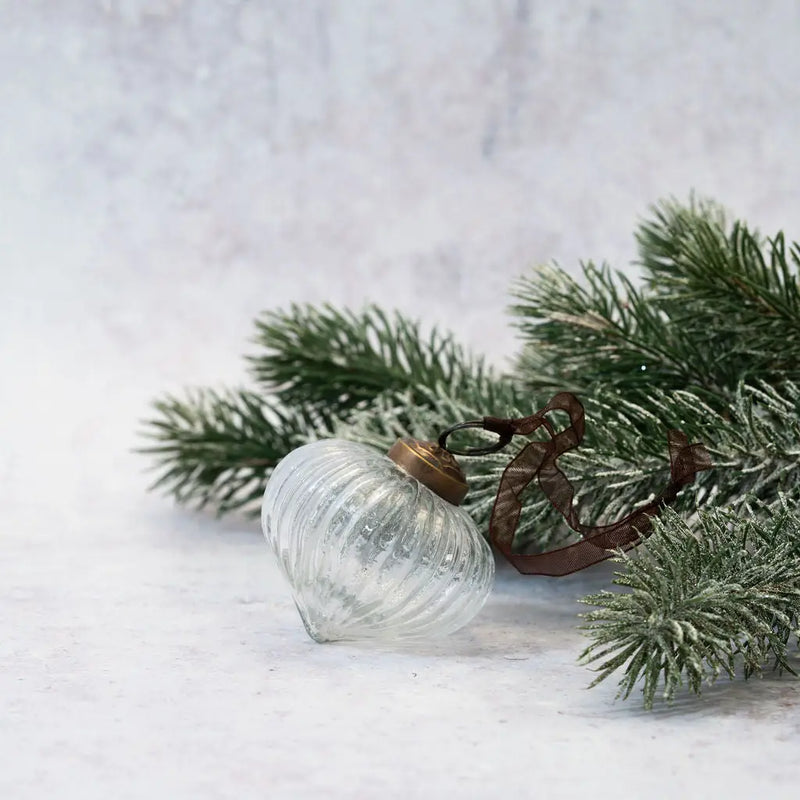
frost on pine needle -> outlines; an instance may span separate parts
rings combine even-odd
[[[645,708],[651,708],[658,694],[670,702],[683,685],[696,694],[723,674],[733,679],[739,669],[744,679],[761,673],[765,666],[794,673],[788,649],[790,641],[797,636],[800,611],[800,517],[783,498],[776,509],[766,514],[761,507],[742,506],[739,512],[728,509],[701,510],[691,524],[669,509],[654,524],[654,534],[633,554],[620,554],[616,559],[621,566],[612,582],[623,591],[604,591],[584,598],[583,602],[597,607],[585,615],[584,631],[592,640],[580,658],[598,672],[592,686],[620,670],[619,696],[627,698],[640,683]]]

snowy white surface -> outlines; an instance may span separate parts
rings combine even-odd
[[[502,315],[508,283],[530,262],[591,257],[623,265],[634,256],[630,228],[648,203],[664,194],[711,193],[769,232],[783,226],[797,238],[800,213],[800,12],[795,2],[276,2],[117,0],[61,3],[0,1],[0,657],[0,798],[283,798],[714,797],[795,796],[798,776],[800,683],[778,679],[718,685],[703,696],[643,714],[636,700],[615,703],[612,683],[585,692],[590,673],[574,664],[583,642],[576,630],[577,597],[609,584],[608,565],[562,581],[526,579],[502,570],[494,596],[474,625],[447,641],[412,651],[318,645],[308,641],[255,526],[189,514],[145,492],[144,460],[133,454],[136,425],[154,394],[188,385],[244,381],[240,356],[258,310],[306,300],[358,305],[366,299],[392,304],[451,329],[498,360],[514,343]]]

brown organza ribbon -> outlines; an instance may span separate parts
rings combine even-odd
[[[602,526],[587,526],[579,522],[574,504],[575,490],[557,464],[558,457],[581,444],[585,429],[584,407],[572,393],[563,392],[554,396],[545,407],[532,416],[516,419],[483,418],[483,427],[507,440],[514,435],[529,435],[543,426],[550,436],[549,441],[534,441],[525,446],[507,466],[501,479],[490,522],[490,539],[520,573],[560,576],[575,572],[610,557],[615,549],[630,549],[650,533],[652,517],[659,514],[664,506],[674,501],[682,487],[693,482],[697,472],[709,469],[712,463],[706,448],[700,443],[689,444],[688,439],[680,430],[670,430],[668,436],[671,471],[671,479],[666,487],[657,497],[617,522]],[[540,554],[517,554],[511,549],[522,510],[521,494],[535,478],[551,503],[563,516],[570,527],[582,535],[583,539],[571,545]],[[570,425],[557,433],[545,415],[557,410],[568,412]]]

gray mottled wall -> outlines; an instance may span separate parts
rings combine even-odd
[[[669,193],[685,198],[691,188],[713,195],[767,229],[783,225],[800,237],[800,6],[795,2],[536,2],[532,0],[275,2],[148,0],[57,2],[0,3],[0,184],[2,267],[8,288],[0,331],[41,324],[57,330],[64,353],[111,345],[150,365],[162,353],[160,381],[207,381],[240,375],[238,357],[256,311],[301,299],[358,305],[368,298],[399,307],[455,330],[469,343],[499,357],[514,341],[502,315],[510,281],[530,263],[554,259],[573,268],[579,258],[607,259],[623,267],[634,257],[630,228],[649,202]]]

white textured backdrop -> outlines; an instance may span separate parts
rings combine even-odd
[[[188,515],[145,493],[141,459],[130,454],[136,423],[157,391],[241,380],[241,355],[257,311],[295,301],[390,304],[456,331],[463,340],[499,359],[514,345],[503,316],[509,282],[532,262],[593,258],[624,266],[634,257],[631,228],[648,203],[666,194],[709,193],[758,225],[800,236],[800,6],[795,2],[468,2],[112,0],[0,2],[0,797],[430,797],[457,790],[461,796],[630,797],[786,796],[797,778],[797,687],[782,681],[719,689],[705,701],[648,716],[613,702],[612,685],[584,693],[573,598],[608,581],[602,570],[557,584],[502,578],[496,596],[473,630],[431,652],[387,655],[307,644],[258,538],[245,526]],[[530,764],[530,784],[512,772]]]

